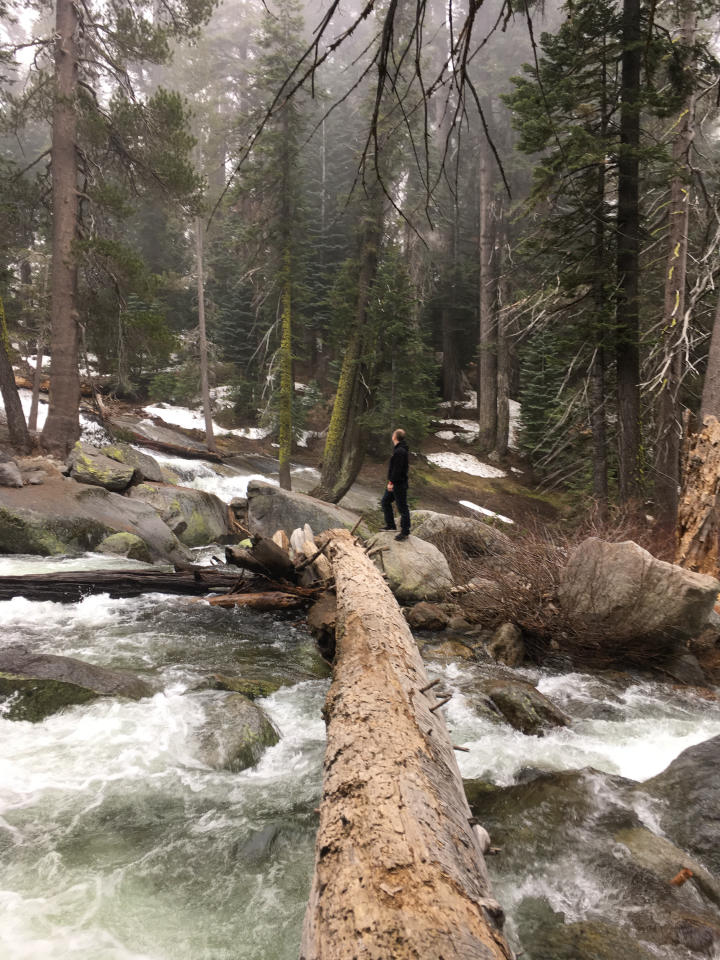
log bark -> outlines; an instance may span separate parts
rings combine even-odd
[[[679,506],[675,562],[688,569],[718,577],[720,566],[718,562],[720,541],[720,422],[713,416],[706,416],[702,431],[694,436],[690,442],[687,454],[684,458],[682,492]]]
[[[328,732],[313,884],[306,914],[301,949],[301,960],[410,960],[498,960],[512,956],[501,933],[503,912],[490,895],[480,829],[472,818],[445,723],[439,711],[431,712],[438,699],[436,687],[424,691],[428,679],[415,642],[398,606],[379,572],[345,530],[333,532],[329,548],[337,584],[338,628],[334,679],[324,708]]]
[[[212,606],[227,607],[242,606],[261,611],[268,611],[278,609],[291,609],[300,607],[308,603],[307,599],[290,594],[274,591],[263,593],[252,593],[230,594],[209,598],[207,602]]]
[[[242,577],[238,572],[217,571],[212,568],[201,568],[194,570],[174,572],[144,569],[113,571],[82,571],[67,573],[55,573],[0,577],[0,600],[7,600],[19,595],[31,600],[51,600],[57,602],[76,602],[90,594],[107,593],[112,597],[131,597],[150,592],[201,596],[217,588],[231,587],[234,591]]]

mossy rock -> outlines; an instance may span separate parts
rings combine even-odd
[[[57,680],[24,677],[8,673],[0,672],[0,697],[4,702],[0,707],[0,713],[10,720],[38,722],[66,707],[87,703],[98,698],[101,694],[73,683]]]
[[[623,928],[600,920],[566,923],[563,913],[554,911],[548,902],[541,898],[526,898],[521,904],[517,914],[518,927],[529,960],[621,960],[652,960],[653,955],[648,951]]]
[[[30,511],[17,511],[4,507],[0,507],[0,553],[13,554],[29,554],[47,556],[53,556],[75,551],[81,552],[95,548],[108,532],[106,527],[92,519],[79,517],[51,517],[35,515]]]
[[[269,696],[274,693],[284,685],[280,680],[263,680],[244,677],[230,677],[216,673],[212,678],[216,689],[223,690],[240,694],[252,700]]]
[[[475,654],[472,648],[456,640],[448,640],[438,645],[428,645],[423,648],[422,655],[425,660],[446,660],[450,659],[475,660]]]
[[[100,553],[125,557],[129,559],[149,563],[153,561],[147,545],[141,538],[133,534],[123,532],[113,534],[105,538],[97,548]]]
[[[78,482],[101,487],[113,491],[121,491],[127,488],[135,476],[135,467],[118,462],[105,455],[96,447],[78,441],[70,455],[68,462],[70,476]]]
[[[163,482],[163,469],[156,459],[148,454],[140,452],[127,443],[118,443],[102,448],[102,455],[127,466],[133,467],[135,471],[135,480],[144,480],[158,482]]]

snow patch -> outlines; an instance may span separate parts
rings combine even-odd
[[[517,450],[518,446],[518,434],[521,412],[521,405],[518,401],[509,399],[509,418],[508,445],[510,449]]]
[[[454,440],[456,436],[455,432],[447,430],[441,430],[443,431],[436,432],[435,436],[441,440],[450,441]]]
[[[469,454],[444,453],[427,454],[428,461],[442,468],[486,478],[500,478],[506,476],[506,471],[482,462],[475,457]]]
[[[475,421],[463,419],[445,419],[438,421],[438,422],[445,427],[455,426],[460,430],[476,436],[479,432],[479,427],[477,422]]]
[[[168,404],[158,403],[160,404],[144,406],[143,411],[151,417],[155,417],[172,426],[176,426],[186,429],[205,430],[205,421],[202,412],[183,407],[172,406]],[[246,428],[228,429],[222,427],[213,422],[213,432],[218,435],[232,435],[252,440],[263,440],[272,432],[272,428],[250,427]]]
[[[498,519],[508,524],[514,524],[513,520],[469,501],[464,500],[460,500],[458,504],[485,516]]]

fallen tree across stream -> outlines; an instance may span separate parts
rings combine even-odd
[[[260,609],[269,609],[300,605],[316,598],[320,591],[259,577],[248,577],[242,573],[209,567],[197,567],[193,569],[179,571],[143,569],[132,570],[55,572],[51,573],[0,577],[0,600],[8,600],[19,595],[33,601],[76,602],[91,594],[105,593],[114,598],[133,597],[150,592],[181,595],[204,596],[212,592],[228,593],[228,600],[223,597],[222,606],[248,605]],[[290,604],[287,599],[288,594],[297,602]],[[267,597],[264,601],[256,599],[260,596]],[[245,596],[255,597],[246,601]]]
[[[338,621],[334,677],[324,710],[328,732],[313,884],[305,918],[301,960],[500,960],[512,957],[502,933],[503,913],[491,896],[483,853],[489,838],[471,815],[447,728],[439,710],[443,700],[428,679],[418,648],[395,600],[376,568],[347,530],[334,531],[328,547],[336,582]]]

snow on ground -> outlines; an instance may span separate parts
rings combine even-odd
[[[467,399],[462,402],[444,401],[439,404],[439,407],[443,409],[449,409],[454,406],[457,409],[475,409],[477,406],[477,391],[468,391],[465,395]]]
[[[513,520],[509,518],[482,507],[470,501],[460,500],[459,504],[471,510],[479,513],[485,516],[498,519],[508,524],[514,524]]]
[[[151,417],[155,417],[172,426],[176,426],[186,429],[206,430],[203,412],[184,407],[174,406],[168,404],[158,403],[159,404],[146,406],[142,409]],[[271,428],[251,427],[247,428],[227,429],[220,426],[213,422],[213,430],[218,435],[233,435],[253,440],[265,439],[272,432]]]
[[[110,438],[106,431],[97,423],[80,413],[81,439],[92,444],[110,443]],[[48,414],[49,406],[47,397],[40,395],[38,407],[37,426],[38,431],[43,429]],[[20,388],[18,393],[26,420],[28,420],[32,401],[32,392],[28,389]],[[0,394],[0,416],[4,417],[4,402]]]
[[[233,403],[232,396],[233,388],[231,385],[215,386],[209,390],[210,397],[215,407],[222,409],[232,407]]]
[[[447,430],[441,430],[443,431],[436,432],[435,435],[439,439],[447,441],[453,441],[456,436],[455,432]]]
[[[469,454],[445,453],[432,453],[427,455],[428,461],[442,468],[485,478],[500,478],[506,476],[506,472],[498,468],[482,462],[475,457]]]
[[[438,421],[438,422],[445,427],[456,426],[459,430],[476,435],[479,433],[479,429],[477,421],[462,419],[445,419]]]

